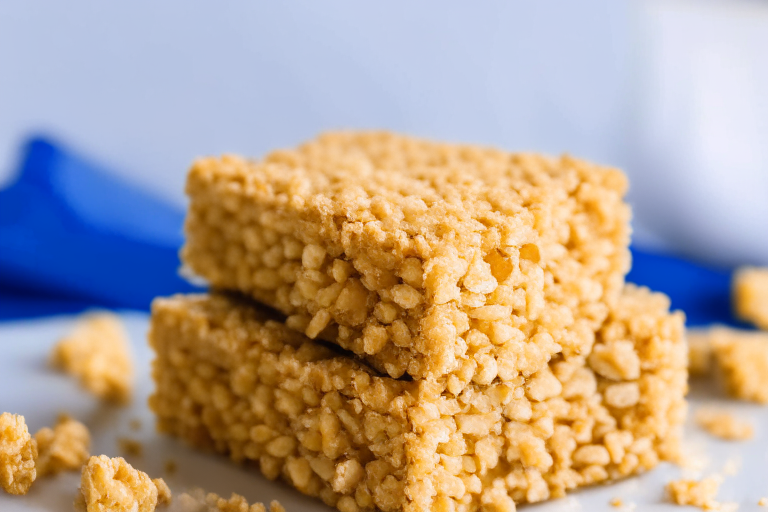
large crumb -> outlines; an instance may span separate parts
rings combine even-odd
[[[734,275],[732,289],[735,314],[740,318],[752,323],[761,329],[768,330],[768,268],[745,267],[738,270]]]
[[[63,471],[79,470],[88,460],[91,439],[89,430],[85,425],[65,415],[61,415],[53,429],[46,427],[39,430],[35,435],[39,453],[37,461],[37,468],[38,476],[53,475]]]
[[[718,327],[708,330],[708,337],[716,367],[729,394],[736,398],[762,403],[768,403],[768,333],[760,332],[746,331],[723,327]]]
[[[194,271],[217,288],[241,291],[287,315],[289,327],[340,345],[392,377],[408,374],[415,379],[453,375],[454,388],[516,378],[542,369],[541,362],[558,353],[579,354],[589,350],[591,333],[598,329],[621,291],[629,262],[629,209],[623,198],[628,183],[623,173],[567,156],[555,158],[531,154],[514,154],[484,147],[439,143],[388,133],[327,133],[292,150],[278,150],[257,161],[231,156],[200,159],[191,166],[186,189],[190,201],[182,259]],[[512,357],[503,346],[525,342],[545,352],[539,357]]]
[[[143,447],[142,443],[136,440],[131,439],[127,438],[118,438],[117,440],[120,451],[125,455],[139,457],[143,455]]]
[[[759,506],[768,507],[768,497],[761,497],[758,502],[758,504]]]
[[[214,493],[206,493],[199,489],[186,493],[182,493],[177,500],[178,505],[174,510],[180,512],[266,512],[267,509],[263,503],[256,503],[249,505],[247,501],[243,496],[233,493],[229,499],[224,498]],[[270,504],[269,508],[269,512],[285,512],[285,508],[278,502],[273,500]]]
[[[160,431],[175,434],[197,447],[228,453],[235,461],[253,461],[269,479],[282,478],[295,487],[345,512],[376,509],[385,511],[480,510],[510,511],[518,503],[546,500],[576,488],[614,480],[651,469],[661,460],[676,457],[685,408],[686,352],[682,315],[670,314],[666,297],[628,285],[585,355],[546,361],[542,370],[525,378],[451,388],[452,379],[404,381],[381,374],[286,327],[250,304],[225,295],[178,296],[154,301],[149,340],[157,355],[152,365],[156,388],[150,400]]]
[[[127,336],[119,318],[112,314],[102,313],[84,317],[70,334],[62,339],[55,345],[51,355],[51,361],[54,366],[78,377],[82,386],[103,399],[120,403],[129,401],[132,393],[133,379],[133,365]]]
[[[172,501],[172,493],[170,489],[166,483],[162,478],[157,478],[152,480],[157,489],[158,493],[157,501],[158,505],[169,505]]]
[[[713,409],[702,409],[697,412],[695,416],[696,423],[712,435],[729,440],[750,440],[754,435],[754,428],[751,422],[734,416],[730,412]]]
[[[81,486],[75,504],[78,511],[91,512],[153,512],[158,504],[158,488],[148,475],[135,469],[122,458],[110,458],[104,455],[91,457],[83,468],[81,479]]]
[[[667,491],[672,502],[679,505],[689,505],[699,507],[705,510],[712,510],[719,507],[719,503],[715,500],[720,484],[720,479],[713,477],[697,480],[682,479],[669,482],[666,487]]]
[[[19,495],[26,494],[36,477],[36,459],[38,455],[37,444],[29,433],[23,416],[5,412],[0,415],[0,486],[7,493]]]

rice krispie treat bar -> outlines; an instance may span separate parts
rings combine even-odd
[[[566,358],[560,353],[529,376],[469,385],[454,394],[447,379],[399,380],[383,376],[332,346],[312,341],[256,309],[225,295],[180,296],[155,300],[149,338],[157,356],[152,368],[157,390],[149,400],[161,430],[186,439],[191,445],[229,454],[235,461],[254,460],[269,479],[281,478],[343,512],[379,509],[385,511],[514,511],[515,502],[535,502],[562,495],[568,490],[652,469],[660,460],[676,457],[685,406],[686,352],[682,314],[669,314],[667,298],[629,285],[583,354]]]
[[[452,389],[457,393],[469,383],[488,384],[497,376],[513,382],[531,356],[509,348],[524,342],[550,354],[584,352],[620,291],[629,265],[629,209],[622,199],[628,184],[623,173],[569,157],[551,158],[530,154],[514,154],[475,146],[440,144],[387,133],[330,133],[292,150],[277,151],[256,162],[233,156],[199,159],[190,170],[186,189],[191,201],[186,224],[187,242],[181,253],[184,263],[216,288],[240,290],[287,315],[289,327],[334,343],[361,356],[375,368],[395,378],[407,373],[414,378],[453,375]]]

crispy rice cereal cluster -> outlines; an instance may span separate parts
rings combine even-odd
[[[62,339],[55,345],[51,355],[51,364],[56,367],[79,378],[81,385],[100,398],[119,403],[130,401],[133,383],[133,363],[126,332],[118,317],[107,312],[85,316],[68,336]]]
[[[441,144],[385,133],[332,133],[320,137],[295,149],[274,152],[257,162],[233,156],[197,160],[188,175],[187,190],[191,202],[186,224],[187,241],[181,256],[190,269],[220,289],[237,289],[288,315],[287,326],[351,350],[379,370],[395,378],[407,373],[414,378],[453,374],[451,389],[458,394],[468,383],[490,384],[496,376],[513,382],[520,373],[520,361],[562,352],[577,354],[586,349],[621,290],[629,262],[629,209],[622,199],[627,186],[626,177],[617,170],[598,167],[570,157],[550,158],[471,146]],[[522,347],[534,347],[535,354],[521,353]]]
[[[38,446],[37,470],[38,476],[54,475],[63,471],[79,470],[85,464],[89,457],[90,441],[90,433],[85,425],[65,415],[61,415],[53,429],[46,426],[39,430],[34,436]]]
[[[721,483],[719,479],[714,477],[711,477],[700,480],[696,480],[682,479],[669,482],[666,487],[667,492],[672,502],[678,505],[686,505],[695,506],[707,510],[714,510],[718,509],[720,505],[715,499]]]
[[[159,419],[159,428],[183,438],[195,446],[227,453],[236,461],[256,460],[267,478],[283,478],[304,493],[317,496],[343,512],[378,509],[385,511],[435,511],[514,510],[514,502],[533,502],[564,494],[566,490],[636,473],[654,467],[660,458],[676,457],[679,431],[685,411],[686,353],[682,315],[668,313],[668,299],[643,288],[628,286],[583,354],[533,358],[521,376],[480,385],[469,384],[457,394],[452,391],[449,378],[406,381],[379,375],[354,359],[296,333],[256,309],[223,295],[178,296],[154,301],[150,341],[157,354],[152,371],[158,387],[149,402]]]
[[[21,495],[26,494],[36,478],[36,470],[35,463],[38,455],[37,444],[29,433],[23,416],[3,412],[0,416],[0,486],[6,493]]]
[[[267,509],[263,503],[248,504],[247,500],[243,496],[233,493],[228,500],[214,493],[206,493],[200,489],[196,489],[190,493],[182,493],[178,499],[178,505],[174,510],[180,512],[267,512]],[[277,501],[272,500],[269,507],[269,512],[285,512],[285,508]]]
[[[746,267],[740,269],[735,273],[733,281],[733,296],[734,310],[739,317],[754,324],[761,329],[768,330],[768,268]]]
[[[135,469],[121,457],[111,458],[105,455],[91,457],[82,469],[81,486],[75,502],[75,509],[81,512],[153,512],[158,504],[158,487],[147,474]],[[168,487],[162,482],[165,491]]]
[[[768,333],[741,330],[725,327],[717,327],[697,332],[697,350],[703,353],[709,352],[711,356],[713,369],[718,372],[728,393],[735,398],[762,403],[768,403]]]
[[[729,412],[720,410],[707,408],[697,411],[695,418],[696,423],[712,435],[728,440],[737,440],[741,441],[751,439],[754,435],[754,428],[751,422],[733,415]]]

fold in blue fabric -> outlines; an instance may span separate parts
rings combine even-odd
[[[0,193],[0,318],[16,318],[77,311],[90,307],[127,308],[146,310],[155,296],[190,291],[194,288],[178,276],[179,261],[178,252],[182,242],[183,212],[150,195],[116,178],[113,174],[43,138],[34,138],[26,144],[16,179]]]
[[[38,136],[26,144],[16,180],[0,193],[0,320],[78,311],[91,307],[124,308],[147,310],[153,297],[197,290],[179,276],[178,251],[182,243],[183,212],[144,192],[119,180],[114,174],[44,138]],[[739,325],[730,312],[730,269],[712,268],[672,256],[657,254],[633,248],[633,264],[628,280],[669,294],[673,307],[686,313],[689,325],[719,323]]]

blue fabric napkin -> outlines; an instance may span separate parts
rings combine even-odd
[[[117,179],[113,174],[43,138],[34,138],[26,144],[16,180],[0,192],[0,318],[14,318],[80,310],[90,306],[147,309],[154,296],[190,291],[194,288],[178,276],[179,261],[177,253],[182,243],[183,212]]]
[[[0,192],[0,320],[77,311],[93,306],[147,310],[154,296],[196,290],[178,276],[178,251],[182,243],[183,212],[146,193],[119,180],[111,173],[44,138],[34,138],[26,144],[16,181]],[[633,265],[628,280],[669,294],[673,306],[686,312],[689,326],[716,322],[737,325],[730,308],[730,269],[711,268],[671,256],[655,254],[633,248]]]

